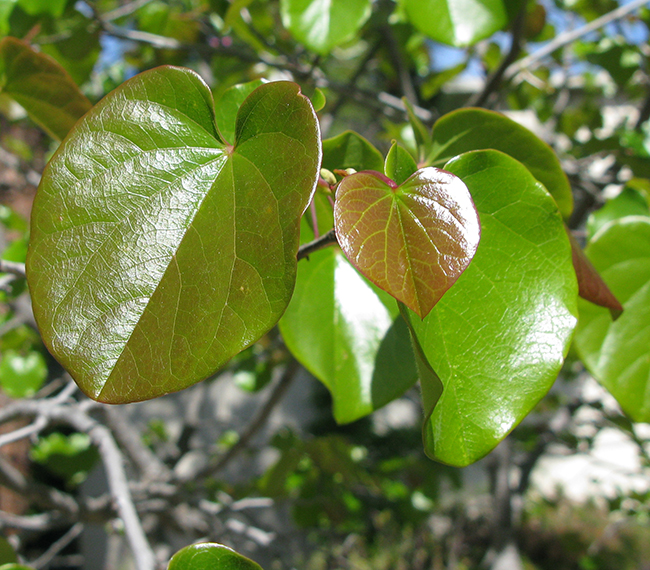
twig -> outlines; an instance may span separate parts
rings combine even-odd
[[[221,457],[203,469],[196,475],[195,479],[199,479],[211,476],[222,470],[242,451],[247,447],[250,441],[259,430],[263,426],[273,410],[287,390],[294,378],[299,367],[298,362],[292,359],[287,366],[279,380],[272,389],[266,401],[256,413],[235,444]]]
[[[297,258],[299,260],[307,257],[316,251],[337,243],[336,233],[334,229],[329,231],[329,232],[310,242],[301,246],[298,251]]]
[[[558,49],[567,45],[584,36],[591,32],[599,29],[610,23],[622,18],[628,14],[648,4],[648,0],[634,0],[628,4],[623,5],[616,9],[576,29],[565,32],[559,35],[545,46],[535,52],[515,63],[509,66],[504,75],[504,79],[511,79],[522,70],[529,69],[534,69],[543,59],[551,54]]]
[[[29,531],[41,532],[57,528],[69,524],[68,519],[56,511],[26,516],[16,515],[8,512],[0,511],[0,529],[7,528],[17,529]]]
[[[5,260],[0,259],[0,273],[9,273],[21,277],[25,277],[25,265],[22,263]]]
[[[52,560],[56,556],[67,546],[79,536],[83,530],[84,526],[82,523],[76,523],[60,538],[53,543],[51,545],[44,553],[35,560],[30,563],[30,565],[37,569],[37,570],[48,565]]]
[[[33,423],[15,430],[11,432],[0,435],[0,448],[6,445],[38,433],[46,427],[48,423],[47,419],[43,416],[39,416]]]
[[[526,14],[526,5],[524,2],[513,23],[511,38],[511,45],[509,51],[497,69],[490,76],[481,92],[471,97],[466,106],[473,106],[480,107],[484,106],[490,95],[497,90],[509,66],[516,60],[520,53]]]
[[[103,19],[110,22],[129,15],[136,11],[142,7],[152,2],[154,0],[136,0],[132,2],[119,7],[111,11],[104,14]]]

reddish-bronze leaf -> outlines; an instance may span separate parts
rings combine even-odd
[[[448,172],[428,166],[417,171],[400,186],[380,173],[372,171],[359,172],[345,178],[338,187],[334,212],[337,237],[342,249],[350,261],[369,279],[403,303],[423,318],[465,270],[476,252],[480,237],[480,222],[468,189],[460,179]]]
[[[603,307],[609,309],[613,320],[617,319],[623,311],[623,307],[605,283],[600,274],[586,256],[580,246],[567,228],[572,250],[572,261],[576,273],[579,289],[579,296],[586,300]]]

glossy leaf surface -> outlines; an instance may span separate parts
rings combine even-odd
[[[434,166],[441,165],[457,155],[473,150],[494,149],[506,153],[525,165],[537,180],[543,184],[555,199],[562,214],[565,218],[569,216],[573,208],[573,199],[569,182],[554,151],[545,143],[526,128],[499,113],[482,109],[469,108],[452,112],[440,118],[433,126],[433,145],[429,160]]]
[[[480,240],[480,227],[477,213],[468,190],[459,178],[439,169],[429,167],[417,171],[400,186],[376,172],[360,172],[344,178],[337,189],[334,213],[337,237],[342,249],[352,264],[373,282],[423,317],[455,282],[471,261]]]
[[[491,35],[505,26],[507,22],[507,13],[503,0],[401,0],[412,24],[418,29],[432,39],[452,46],[463,47],[469,46]]]
[[[650,422],[650,218],[630,216],[611,223],[601,230],[584,251],[624,307],[622,314],[614,323],[607,310],[585,301],[579,301],[580,319],[575,341],[576,349],[588,369],[613,395],[627,414],[635,421]]]
[[[289,301],[294,286],[301,215],[309,203],[316,181],[320,156],[318,125],[310,103],[291,82],[265,84],[250,95],[239,110],[234,150],[221,142],[216,131],[211,93],[198,75],[184,68],[160,67],[135,77],[107,96],[78,124],[46,168],[32,211],[32,231],[27,268],[36,319],[47,346],[90,397],[106,402],[138,401],[181,389],[210,375],[237,353],[254,342],[276,323]]]
[[[168,570],[262,570],[258,564],[229,548],[225,546],[215,543],[201,543],[188,546],[180,550],[172,557],[168,566]]]
[[[409,311],[409,320],[426,357],[444,385],[444,390],[434,409],[425,409],[427,420],[424,427],[425,449],[431,457],[448,464],[464,466],[484,456],[508,434],[547,392],[561,368],[576,321],[577,284],[571,261],[570,245],[556,203],[524,166],[507,155],[494,151],[478,151],[460,156],[445,166],[448,170],[463,179],[470,191],[480,215],[482,230],[481,243],[468,269],[423,321]]]
[[[381,153],[369,142],[364,138],[356,133],[351,131],[347,131],[335,137],[323,141],[323,163],[322,167],[330,170],[352,168],[358,171],[365,170],[371,170],[382,171],[384,166],[384,159]]]
[[[356,271],[336,246],[316,252],[300,262],[294,295],[280,322],[280,329],[288,348],[307,369],[326,385],[332,395],[335,419],[340,423],[351,422],[370,413],[402,395],[417,379],[417,375],[407,327],[400,315],[395,300],[389,295],[369,282]]]
[[[299,42],[303,43],[307,48],[323,56],[330,52],[332,48],[353,38],[371,14],[371,4],[369,0],[281,0],[280,7],[283,24]]]
[[[91,103],[81,92],[67,72],[52,58],[44,54],[35,52],[26,44],[14,38],[6,37],[0,41],[0,92],[5,93],[11,97],[25,109],[32,119],[45,129],[54,138],[63,139],[79,118],[91,108]]]

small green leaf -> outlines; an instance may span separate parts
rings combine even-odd
[[[326,98],[324,92],[320,88],[316,88],[313,93],[310,99],[314,108],[315,112],[319,112],[325,107],[326,103]]]
[[[211,91],[195,72],[182,68],[160,67],[136,76],[105,97],[88,113],[57,151],[45,170],[34,204],[27,272],[36,319],[47,347],[91,398],[112,403],[142,400],[180,390],[207,377],[273,327],[289,303],[295,280],[301,216],[310,202],[317,181],[320,153],[318,121],[310,104],[293,82],[274,82],[259,87],[242,103],[237,118],[234,149],[222,142],[215,128]]]
[[[91,103],[81,92],[67,72],[52,58],[44,54],[35,52],[26,44],[14,38],[6,37],[0,41],[0,91],[8,95],[25,108],[30,117],[47,131],[53,138],[63,139],[81,116],[91,108]]]
[[[411,22],[415,27],[432,39],[450,45],[460,47],[467,47],[491,35],[504,27],[508,21],[507,11],[502,0],[401,0]]]
[[[304,44],[308,49],[322,55],[328,54],[334,47],[354,38],[371,13],[371,0],[280,0],[280,8],[283,25],[289,30],[296,40]]]
[[[524,164],[539,181],[546,187],[557,203],[562,215],[566,218],[570,215],[573,207],[573,201],[570,184],[557,157],[552,149],[527,129],[499,113],[482,109],[469,108],[452,112],[440,118],[433,126],[433,148],[428,160],[434,166],[443,164],[455,156],[472,150],[493,149],[506,153]]]
[[[354,269],[338,248],[328,248],[314,253],[306,260],[300,262],[294,296],[280,322],[280,330],[289,349],[306,368],[327,386],[332,395],[335,419],[340,423],[351,422],[370,413],[402,395],[417,379],[407,328],[399,315],[396,303],[388,294],[371,284]]]
[[[580,318],[575,341],[576,350],[593,376],[607,388],[617,400],[623,409],[634,421],[650,422],[650,217],[629,216],[610,223],[600,231],[586,248],[585,253],[624,307],[622,315],[613,323],[607,310],[585,301],[579,303]]]
[[[201,543],[188,546],[180,550],[172,557],[168,566],[168,570],[262,570],[258,564],[227,547],[216,543]]]
[[[588,239],[591,240],[600,229],[610,222],[628,216],[645,216],[650,217],[650,211],[648,202],[645,196],[637,190],[626,186],[619,195],[609,201],[601,208],[591,213],[587,221],[587,231]]]
[[[384,159],[381,153],[370,143],[366,139],[354,132],[347,131],[337,136],[323,141],[323,162],[322,167],[332,171],[339,169],[343,169],[352,168],[357,171],[368,170],[382,171],[384,166]]]
[[[250,82],[233,86],[225,91],[215,105],[215,118],[221,137],[227,142],[232,144],[234,140],[236,119],[238,110],[246,98],[257,88],[265,83],[265,80],[259,79]]]
[[[481,243],[472,262],[457,282],[423,321],[410,311],[407,316],[426,358],[445,387],[434,409],[425,409],[424,443],[427,453],[436,460],[458,466],[468,465],[488,453],[524,418],[549,389],[561,368],[576,321],[577,282],[571,261],[571,250],[562,219],[552,198],[522,164],[496,150],[465,153],[444,167],[462,179],[470,190],[480,216],[482,229]]]
[[[334,214],[337,237],[342,249],[352,264],[373,282],[413,310],[422,318],[426,315],[468,266],[476,250],[480,237],[480,227],[477,213],[468,190],[459,178],[439,169],[429,167],[417,171],[400,186],[377,172],[359,172],[343,179],[337,189]]]
[[[403,148],[394,140],[385,160],[384,169],[385,175],[399,185],[403,183],[412,175],[417,171],[417,165],[410,153]]]
[[[425,158],[430,150],[431,142],[431,135],[429,131],[415,113],[413,106],[405,96],[401,99],[405,106],[410,125],[413,130],[414,135],[418,149],[419,157],[419,161]]]
[[[12,398],[23,398],[32,396],[40,389],[47,377],[47,366],[43,357],[39,352],[31,352],[24,356],[12,350],[7,350],[2,356],[0,363],[0,384],[4,392]]]
[[[99,457],[97,449],[92,444],[89,436],[84,433],[75,433],[68,435],[55,432],[39,439],[35,446],[30,450],[30,459],[44,466],[52,473],[66,480],[69,485],[76,486],[83,482]]]

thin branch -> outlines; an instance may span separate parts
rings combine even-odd
[[[17,529],[36,532],[42,532],[65,526],[69,523],[67,517],[63,517],[59,512],[54,511],[38,514],[25,516],[17,515],[8,512],[0,511],[0,529],[7,528]]]
[[[337,243],[336,233],[334,229],[330,230],[330,231],[309,243],[303,245],[298,249],[297,259],[300,260],[307,257],[316,251]]]
[[[240,436],[237,442],[221,457],[200,471],[195,477],[195,479],[201,479],[213,475],[222,470],[242,451],[246,448],[251,440],[266,422],[268,418],[287,390],[294,379],[299,366],[298,362],[292,359],[287,366],[279,380],[273,387],[266,401],[258,410]]]
[[[0,273],[7,273],[21,277],[25,277],[25,265],[22,263],[5,260],[0,260]]]
[[[30,563],[31,566],[37,569],[37,570],[46,566],[67,546],[79,536],[83,530],[84,526],[82,523],[76,523],[61,537],[53,543],[51,545],[40,557]]]
[[[104,14],[103,19],[110,22],[129,15],[136,11],[142,7],[152,2],[154,0],[136,0],[132,2],[119,7],[111,11]]]
[[[38,416],[34,422],[26,426],[24,426],[11,432],[0,435],[0,448],[14,442],[38,433],[44,429],[48,424],[47,419],[43,416]]]
[[[520,72],[526,69],[531,70],[538,66],[544,58],[550,55],[555,51],[569,44],[586,35],[603,27],[608,24],[624,17],[628,14],[648,4],[648,0],[634,0],[628,4],[623,5],[616,9],[576,29],[565,32],[559,35],[545,46],[517,62],[509,66],[504,75],[504,79],[511,79]]]
[[[497,69],[491,75],[488,79],[482,91],[471,98],[466,106],[475,106],[480,107],[484,106],[490,95],[497,91],[506,72],[509,67],[517,58],[521,51],[526,12],[526,5],[524,2],[513,23],[511,38],[511,45],[509,51]]]

